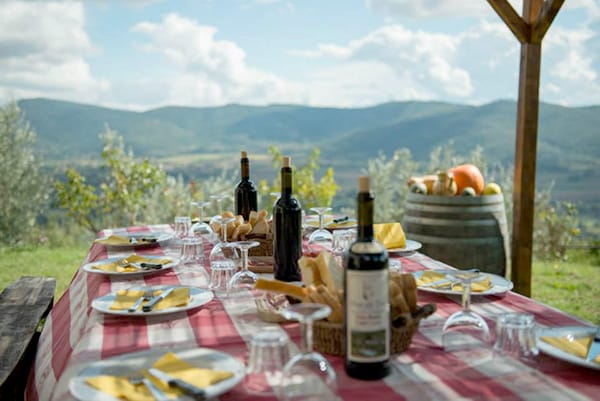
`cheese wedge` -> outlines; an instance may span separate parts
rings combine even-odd
[[[307,295],[306,289],[297,285],[277,280],[271,280],[262,278],[258,278],[258,279],[254,286],[255,289],[280,293],[291,296],[302,301]]]

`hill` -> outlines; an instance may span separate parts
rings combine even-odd
[[[80,159],[98,159],[101,151],[100,135],[106,125],[119,132],[136,155],[172,160],[177,156],[221,153],[234,154],[244,147],[254,154],[264,154],[269,145],[276,145],[293,155],[305,154],[307,149],[317,146],[321,147],[323,164],[333,163],[340,168],[349,165],[338,161],[346,158],[352,165],[353,172],[338,171],[341,176],[354,175],[380,152],[390,155],[398,148],[407,147],[416,160],[426,160],[433,148],[452,140],[456,149],[466,153],[481,145],[488,160],[512,164],[514,158],[516,105],[513,101],[499,101],[478,106],[433,102],[395,102],[364,108],[322,108],[291,105],[251,106],[233,104],[221,107],[165,107],[144,112],[135,112],[47,99],[19,100],[19,106],[38,135],[37,145],[44,158],[51,161],[72,161]],[[598,204],[600,197],[600,134],[600,106],[572,108],[541,103],[538,140],[538,183],[545,185],[555,180],[555,195],[559,198]],[[227,157],[223,165],[237,166]],[[206,171],[215,171],[212,164]]]

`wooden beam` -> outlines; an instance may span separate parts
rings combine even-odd
[[[519,41],[521,43],[526,43],[530,41],[531,33],[531,28],[518,14],[507,0],[488,0],[488,2],[513,33]]]
[[[514,183],[513,204],[513,228],[511,262],[512,276],[516,291],[526,296],[531,296],[531,273],[535,188],[538,121],[539,107],[539,93],[541,62],[541,43],[523,43],[521,47],[520,72],[518,96]],[[542,4],[542,0],[524,0],[523,9],[523,20],[529,23],[538,18]]]
[[[539,14],[533,26],[531,37],[531,41],[534,43],[541,43],[541,42],[553,21],[560,9],[564,3],[564,0],[549,0],[545,1]]]

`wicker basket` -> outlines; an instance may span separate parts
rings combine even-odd
[[[240,240],[250,240],[259,242],[259,246],[255,247],[249,249],[249,256],[273,256],[273,238],[272,233],[259,235],[257,234],[251,235],[241,236]]]
[[[328,322],[328,321],[321,320],[315,322],[313,326],[313,342],[315,350],[325,354],[343,356],[343,345],[344,337],[342,324]],[[435,311],[435,306],[430,304],[420,308],[414,315],[414,317],[407,314],[407,324],[398,328],[391,326],[390,351],[393,354],[401,353],[407,350],[411,344],[413,335],[417,332],[419,326],[420,320],[429,316]]]

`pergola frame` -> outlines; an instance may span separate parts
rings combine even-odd
[[[565,0],[523,0],[523,15],[519,16],[507,0],[487,0],[492,7],[521,43],[520,70],[517,111],[514,175],[513,210],[513,224],[511,248],[511,278],[514,283],[516,291],[527,296],[531,296],[531,275],[533,232],[537,144],[541,58],[541,42]]]

